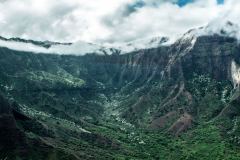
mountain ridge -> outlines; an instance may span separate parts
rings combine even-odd
[[[154,48],[171,45],[178,41],[186,41],[190,40],[193,45],[197,37],[215,35],[237,38],[235,39],[239,39],[240,35],[240,27],[236,24],[229,21],[225,21],[221,22],[211,21],[208,25],[187,31],[187,32],[175,40],[167,37],[154,37],[139,39],[133,41],[121,43],[105,44],[97,44],[80,41],[67,43],[63,43],[47,41],[39,41],[29,40],[18,38],[8,38],[0,37],[1,42],[0,45],[3,47],[7,47],[11,49],[26,51],[30,52],[54,54],[54,53],[61,54],[65,54],[82,55],[90,53],[105,54],[124,54],[141,50]],[[11,43],[9,44],[5,42]]]

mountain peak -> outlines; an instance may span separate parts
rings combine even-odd
[[[190,44],[190,46],[188,46],[188,49],[194,48],[193,47],[198,37],[205,36],[211,36],[218,35],[218,36],[234,38],[237,40],[240,40],[240,26],[230,21],[223,21],[225,20],[219,21],[216,20],[211,22],[208,25],[201,27],[193,29],[191,29],[187,32],[180,38],[175,42],[177,42],[181,44],[186,43]]]
[[[205,36],[217,35],[221,36],[230,37],[238,39],[240,39],[240,29],[239,25],[236,24],[230,21],[211,21],[207,26],[189,30],[189,31],[182,36],[185,38]]]

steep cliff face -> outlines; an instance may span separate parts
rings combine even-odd
[[[183,67],[184,67],[186,71],[190,69],[194,72],[198,74],[208,74],[212,76],[214,78],[218,80],[227,80],[225,79],[231,80],[231,66],[232,60],[240,58],[239,57],[239,46],[237,40],[233,38],[221,37],[217,36],[207,37],[209,36],[205,36],[203,37],[199,37],[195,43],[195,44],[192,50],[182,59],[185,63]]]

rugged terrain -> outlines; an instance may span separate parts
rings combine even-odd
[[[239,93],[240,73],[240,46],[236,38],[220,34],[202,35],[196,37],[186,35],[179,39],[172,45],[159,46],[156,48],[144,49],[125,54],[114,53],[110,55],[91,53],[82,56],[70,55],[44,54],[12,50],[4,47],[0,47],[0,130],[0,158],[5,159],[47,159],[51,160],[74,159],[171,159],[240,159],[240,129]]]

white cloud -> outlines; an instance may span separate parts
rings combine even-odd
[[[165,36],[176,37],[185,32],[189,29],[200,26],[205,25],[210,21],[216,17],[217,17],[222,7],[214,3],[210,3],[206,1],[207,5],[199,1],[200,2],[193,3],[181,8],[177,5],[169,3],[163,3],[157,7],[147,6],[140,9],[136,12],[131,15],[127,18],[119,25],[113,26],[113,35],[109,37],[115,41],[131,40],[148,36],[152,36],[156,35]],[[121,36],[114,36],[117,32],[121,33]]]
[[[197,0],[193,3],[187,5],[182,8],[170,2],[176,2],[176,0],[166,1],[168,0],[144,0],[146,6],[140,7],[133,6],[137,0],[50,0],[25,0],[21,1],[17,0],[6,0],[4,1],[0,1],[0,31],[1,29],[0,35],[8,37],[20,37],[39,40],[66,41],[74,41],[79,40],[95,42],[118,42],[132,40],[152,36],[165,36],[176,37],[191,28],[205,25],[210,21],[216,18],[220,19],[224,17],[237,22],[237,20],[240,15],[240,2],[236,0],[226,0],[225,5],[217,5],[216,0]]]

